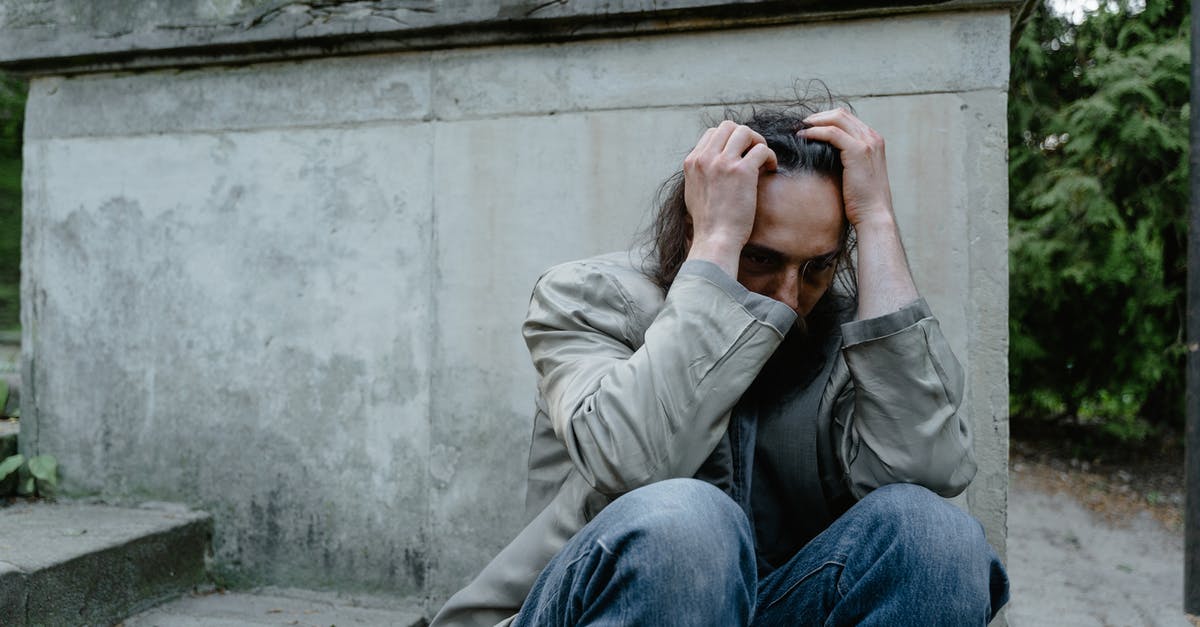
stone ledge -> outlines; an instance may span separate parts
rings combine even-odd
[[[483,45],[540,42],[777,24],[921,12],[1013,8],[1018,0],[658,0],[578,0],[573,2],[530,0],[367,0],[355,2],[259,0],[219,3],[140,3],[130,0],[97,3],[92,0],[0,0],[0,69],[33,75],[257,62],[321,56],[467,47]]]
[[[553,45],[518,45],[495,48],[330,58],[237,67],[41,78],[32,83],[25,129],[25,141],[32,151],[45,140],[187,133],[220,133],[382,124],[394,129],[406,125],[548,115],[565,115],[653,108],[711,108],[719,114],[719,103],[786,102],[807,86],[791,82],[794,71],[837,81],[829,87],[844,97],[1003,90],[1008,82],[1008,17],[1001,12],[957,13],[771,27]],[[883,31],[887,38],[870,46],[839,46],[839,42],[877,37]],[[738,81],[714,86],[712,76],[738,76]]]
[[[419,611],[409,607],[395,607],[394,602],[352,597],[318,591],[267,588],[242,592],[209,592],[189,595],[131,617],[123,622],[124,627],[245,627],[291,625],[322,627],[330,625],[387,625],[397,627],[422,627],[429,623]]]
[[[132,614],[179,595],[205,582],[205,559],[213,529],[210,515],[174,506],[141,509],[121,508],[101,505],[36,503],[15,505],[0,509],[0,616],[17,617],[5,625],[74,624],[113,624]]]

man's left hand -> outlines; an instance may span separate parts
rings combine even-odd
[[[810,115],[804,121],[812,126],[799,132],[804,139],[828,142],[839,150],[843,166],[843,197],[847,219],[858,231],[881,222],[880,226],[894,224],[893,206],[887,170],[884,138],[843,107]]]

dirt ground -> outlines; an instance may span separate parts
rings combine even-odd
[[[1116,464],[1062,458],[1030,446],[1014,443],[1011,470],[1007,564],[1011,581],[1012,599],[1006,611],[1011,627],[1200,626],[1200,622],[1185,615],[1182,608],[1183,568],[1183,458],[1170,455],[1147,462]]]

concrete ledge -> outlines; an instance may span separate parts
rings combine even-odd
[[[124,621],[124,627],[233,627],[295,625],[303,627],[327,627],[331,625],[386,625],[394,627],[423,627],[428,622],[419,612],[411,609],[393,607],[390,603],[357,597],[349,598],[333,594],[304,590],[268,588],[249,592],[227,593],[214,592],[189,595],[132,617]]]
[[[677,108],[795,98],[794,71],[811,76],[838,67],[834,89],[845,97],[1004,89],[1008,79],[1008,16],[1001,11],[857,21],[838,25],[828,23],[642,38],[557,45],[528,45],[405,54],[344,57],[240,67],[93,75],[33,80],[25,129],[27,147],[45,139],[324,127],[380,123],[396,124],[485,119],[500,116],[530,116],[646,108]],[[888,40],[869,46],[845,46],[845,41],[870,41],[886,29]],[[712,76],[739,76],[738,82],[713,89]]]
[[[563,40],[777,24],[930,11],[967,10],[1016,6],[1016,0],[661,0],[575,0],[570,2],[537,0],[365,0],[353,2],[266,0],[149,3],[126,0],[99,2],[92,0],[0,0],[0,69],[33,74],[64,73],[222,63],[240,63],[322,56]]]
[[[112,624],[134,613],[177,596],[205,582],[205,557],[209,546],[212,524],[207,514],[169,506],[153,509],[127,509],[100,505],[36,503],[15,505],[0,510],[0,615],[7,617],[5,625]]]

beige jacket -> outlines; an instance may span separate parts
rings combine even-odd
[[[725,433],[731,411],[794,322],[796,314],[783,303],[748,291],[712,263],[687,261],[666,295],[642,271],[634,253],[616,253],[553,267],[536,283],[523,331],[539,378],[525,507],[531,522],[467,586],[452,597],[433,620],[433,627],[507,625],[512,621],[541,570],[569,539],[614,498],[626,492],[662,479],[693,476]],[[961,492],[975,474],[969,423],[961,413],[964,374],[923,300],[887,316],[843,324],[841,353],[828,378],[819,411],[831,424],[846,483],[856,498],[882,485],[898,482],[919,483],[947,497]]]

